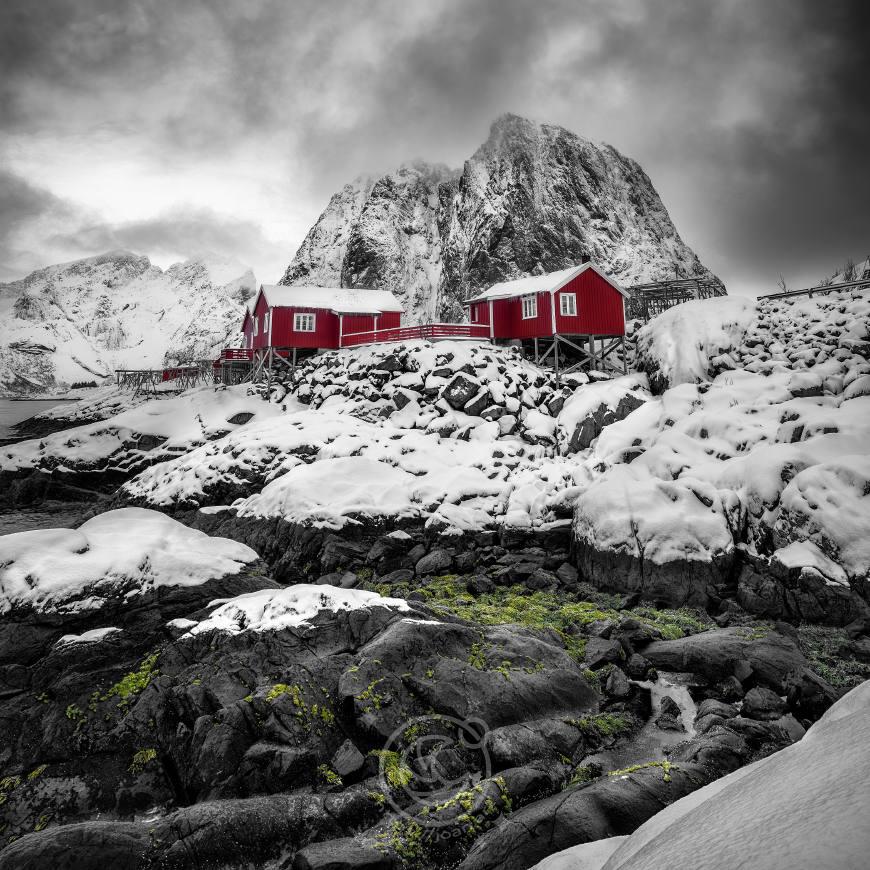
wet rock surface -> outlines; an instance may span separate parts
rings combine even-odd
[[[346,612],[323,611],[307,624],[269,631],[187,633],[214,609],[213,600],[280,585],[261,568],[192,588],[164,590],[131,606],[120,599],[89,615],[13,614],[0,623],[0,722],[7,737],[0,755],[6,797],[0,809],[5,827],[0,867],[208,867],[269,866],[277,860],[294,867],[523,867],[582,838],[629,832],[670,802],[731,769],[801,738],[802,722],[816,718],[836,693],[815,673],[791,639],[755,628],[716,629],[707,616],[634,605],[631,611],[588,587],[537,589],[511,581],[535,572],[510,573],[498,557],[480,575],[419,577],[401,568],[374,580],[348,572],[356,584],[408,601],[408,611],[380,605]],[[699,702],[694,735],[672,730],[667,755],[633,743],[652,721],[681,723],[682,709],[669,698],[653,708],[649,690],[625,673],[626,661],[649,677],[655,668],[694,671],[691,691]],[[743,712],[719,697],[729,672],[750,699]],[[60,637],[107,625],[119,628],[90,643],[58,644]],[[616,750],[630,763],[610,769],[593,760]],[[521,558],[546,564],[552,556],[528,548]]]

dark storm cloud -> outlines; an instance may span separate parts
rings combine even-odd
[[[49,191],[32,185],[24,178],[0,168],[0,241],[5,240],[14,229],[16,222],[34,218],[65,208],[64,204]]]
[[[75,213],[70,205],[45,189],[34,185],[25,179],[0,167],[0,281],[20,277],[20,270],[7,260],[17,232],[22,223],[44,219],[66,220]],[[32,261],[30,265],[38,265],[40,261]]]
[[[245,252],[264,244],[259,226],[250,222],[226,217],[206,209],[176,209],[151,219],[134,221],[118,224],[83,222],[69,233],[54,234],[49,241],[62,247],[77,248],[88,251],[104,251],[116,249],[131,249],[135,251],[145,251],[155,256],[179,256],[182,252],[195,253],[215,252],[244,259]]]
[[[870,148],[868,4],[843,0],[670,0],[586,2],[525,0],[326,2],[315,0],[236,2],[77,0],[9,0],[0,7],[0,127],[16,137],[117,136],[120,150],[131,138],[151,161],[219,160],[229,150],[271,148],[272,186],[286,196],[288,207],[313,220],[334,188],[363,170],[381,171],[416,155],[457,165],[484,140],[491,119],[507,110],[564,125],[587,137],[610,142],[640,162],[661,192],[683,236],[726,281],[753,282],[763,291],[782,271],[791,282],[820,276],[870,245],[866,207],[870,184],[865,157]],[[93,244],[118,238],[138,250],[172,236],[195,240],[208,235],[199,203],[191,202],[188,210],[155,221],[79,228],[67,234],[67,241]],[[225,221],[214,229],[214,242],[248,239],[254,227],[232,231]]]

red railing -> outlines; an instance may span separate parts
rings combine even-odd
[[[162,369],[162,382],[165,382],[178,379],[186,375],[191,375],[200,371],[199,366],[181,366],[177,367],[171,367]]]
[[[481,324],[430,323],[413,326],[391,328],[353,333],[342,336],[341,347],[348,347],[371,343],[390,342],[395,342],[418,339],[457,338],[480,338],[485,339],[490,337],[489,325]]]
[[[222,348],[220,360],[225,361],[251,361],[253,354],[253,350],[246,348]]]

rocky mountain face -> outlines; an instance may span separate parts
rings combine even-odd
[[[557,270],[580,262],[587,255],[625,284],[710,273],[680,237],[649,178],[639,165],[610,146],[591,142],[559,126],[540,124],[508,114],[494,122],[488,139],[459,171],[415,161],[382,178],[361,177],[335,194],[288,266],[281,284],[365,286],[391,290],[404,301],[409,322],[459,317],[461,300],[478,289],[502,280]]]
[[[58,391],[75,382],[101,381],[116,368],[157,368],[170,361],[211,357],[238,329],[242,305],[255,291],[255,277],[249,268],[218,256],[191,259],[162,270],[145,257],[122,250],[94,257],[41,269],[18,281],[0,285],[0,394],[23,395]]]

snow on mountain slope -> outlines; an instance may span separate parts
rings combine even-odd
[[[286,284],[369,286],[390,290],[404,299],[408,322],[459,317],[461,300],[478,289],[501,280],[566,268],[588,256],[624,283],[709,273],[679,236],[654,187],[639,165],[607,145],[598,145],[558,126],[537,124],[510,114],[494,122],[488,139],[465,164],[462,172],[415,162],[377,180],[360,178],[335,195],[297,252],[281,281]]]
[[[551,856],[538,864],[534,870],[655,870],[665,867],[711,870],[752,866],[758,870],[823,867],[827,870],[855,870],[866,865],[870,842],[870,830],[866,823],[866,811],[870,798],[870,682],[864,682],[836,703],[797,743],[714,782],[663,809],[631,835],[582,845]]]
[[[119,250],[103,255],[41,269],[20,280],[0,286],[0,392],[15,395],[61,391],[76,381],[100,381],[117,368],[156,368],[171,360],[210,357],[238,330],[244,303],[255,290],[255,277],[248,267],[213,254],[176,264],[163,271],[146,258]]]

